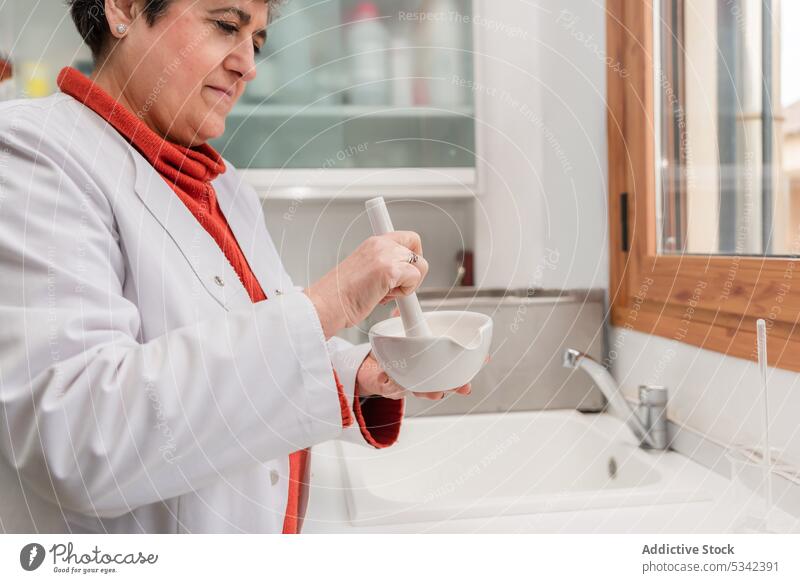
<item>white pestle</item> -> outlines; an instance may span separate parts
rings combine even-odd
[[[433,336],[422,310],[415,292],[407,296],[397,297],[397,302],[406,337],[431,337]],[[377,197],[366,201],[365,205],[374,235],[384,235],[395,231],[383,197]]]

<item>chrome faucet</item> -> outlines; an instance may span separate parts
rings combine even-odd
[[[640,446],[651,449],[664,450],[668,448],[667,424],[666,414],[667,392],[666,387],[648,386],[639,386],[640,405],[637,410],[633,410],[623,396],[615,380],[607,369],[587,354],[568,348],[563,355],[563,367],[573,369],[582,369],[590,376],[609,402],[609,411],[626,422]]]

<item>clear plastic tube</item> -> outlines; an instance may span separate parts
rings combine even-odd
[[[764,450],[763,460],[764,482],[766,490],[766,513],[767,519],[772,505],[772,459],[770,447],[769,430],[769,415],[767,381],[767,348],[766,321],[760,318],[757,322],[757,339],[759,370],[761,382],[761,387],[763,403],[763,422]]]

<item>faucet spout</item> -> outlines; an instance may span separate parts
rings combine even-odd
[[[607,369],[589,355],[573,349],[567,349],[563,356],[563,367],[573,369],[582,369],[589,375],[608,401],[610,413],[624,421],[639,444],[654,449],[665,449],[664,440],[652,438],[650,430],[643,425],[639,417],[624,398],[614,378]]]

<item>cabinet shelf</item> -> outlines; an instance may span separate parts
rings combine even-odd
[[[478,196],[476,189],[476,170],[472,168],[396,168],[311,170],[297,169],[256,169],[242,170],[244,179],[255,189],[261,199],[269,200],[330,201],[342,201],[365,200],[380,195],[388,199],[415,199],[420,200],[451,199],[472,200]]]

